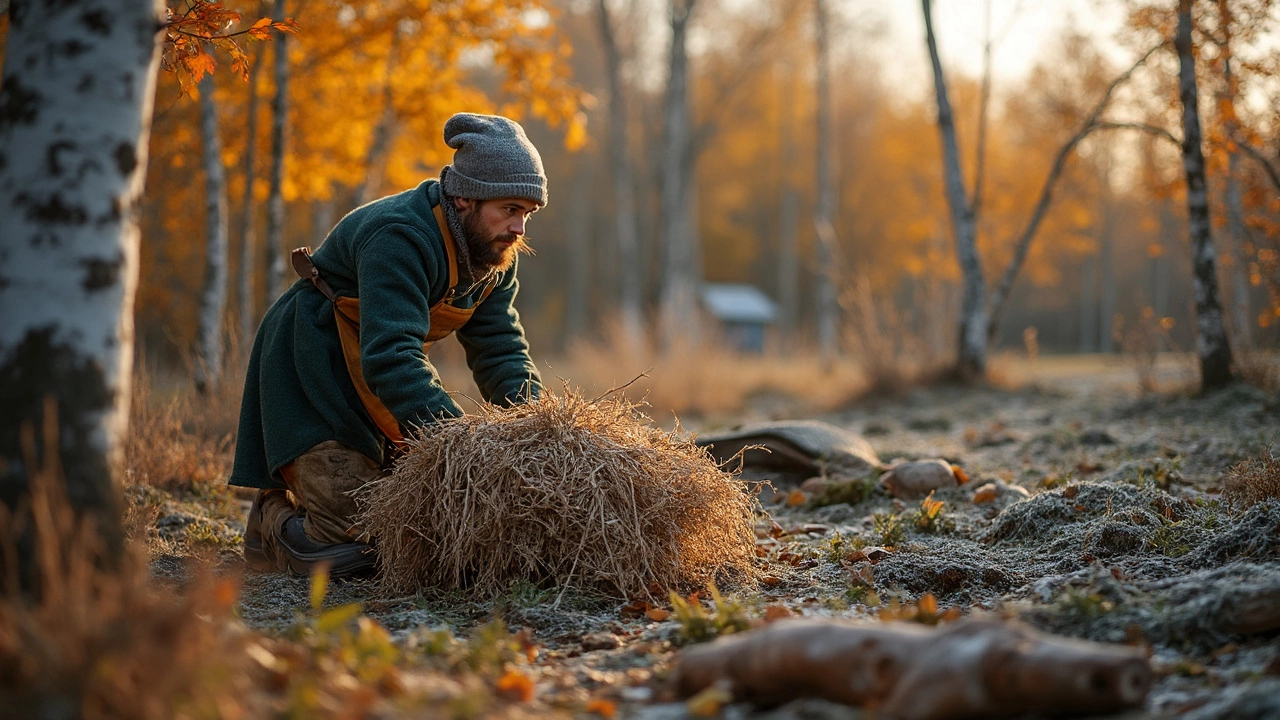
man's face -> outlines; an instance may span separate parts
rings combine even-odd
[[[510,269],[518,252],[533,253],[525,238],[525,226],[531,214],[537,210],[538,205],[531,201],[518,198],[479,201],[466,199],[457,199],[460,216],[471,261],[476,268],[495,269],[500,272]]]

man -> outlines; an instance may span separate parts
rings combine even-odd
[[[257,333],[246,378],[231,484],[260,489],[247,520],[244,554],[248,567],[306,575],[318,562],[329,564],[331,577],[363,575],[374,569],[375,553],[352,520],[356,507],[351,493],[382,473],[406,433],[463,412],[443,388],[425,353],[431,343],[456,330],[483,399],[507,405],[535,398],[542,388],[513,302],[517,292],[516,256],[528,249],[523,235],[528,217],[547,202],[546,179],[540,157],[519,124],[502,117],[458,113],[444,124],[444,140],[456,153],[439,178],[353,210],[334,227],[312,258],[305,250],[294,251],[294,265],[302,277],[268,311]]]

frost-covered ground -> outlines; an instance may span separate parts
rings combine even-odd
[[[759,588],[725,592],[749,619],[782,614],[875,619],[886,606],[909,608],[930,593],[940,609],[1018,618],[1050,633],[1147,647],[1158,678],[1141,717],[1280,718],[1280,498],[1233,510],[1222,498],[1224,472],[1280,446],[1280,398],[1242,385],[1204,398],[1175,393],[1140,398],[1128,368],[1045,364],[1016,372],[1017,390],[944,388],[921,389],[897,399],[870,399],[818,418],[865,435],[882,460],[941,457],[964,468],[971,481],[935,495],[944,504],[933,531],[920,530],[913,520],[921,504],[873,493],[861,502],[814,506],[814,496],[791,493],[809,478],[775,475],[761,499],[777,528],[761,520],[759,546],[767,578]],[[662,608],[567,596],[528,587],[486,604],[459,598],[371,599],[371,587],[352,583],[332,588],[327,603],[362,601],[368,614],[404,640],[425,628],[447,626],[462,635],[500,613],[510,628],[529,628],[541,649],[529,670],[536,684],[536,708],[580,711],[590,699],[607,699],[627,715],[681,718],[687,709],[666,695],[661,680],[679,648],[681,625]],[[249,626],[274,633],[288,627],[307,604],[308,582],[275,576],[247,575],[239,613]],[[202,517],[198,508],[186,507],[163,515],[157,523],[202,524],[215,539],[242,531],[237,521]],[[720,428],[735,421],[794,416],[795,411],[771,401],[769,408],[734,418],[684,419],[692,430]],[[770,711],[769,717],[845,717],[857,712],[815,701]],[[974,503],[974,489],[990,481],[1007,486],[990,502]],[[227,566],[234,567],[234,547],[226,547]],[[747,715],[749,708],[734,706],[726,712]]]

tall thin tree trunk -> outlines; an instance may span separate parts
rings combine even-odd
[[[1227,146],[1228,171],[1225,180],[1224,197],[1227,220],[1226,225],[1232,261],[1230,286],[1233,290],[1232,309],[1235,342],[1238,349],[1247,351],[1252,345],[1252,314],[1250,309],[1246,243],[1248,230],[1245,225],[1242,199],[1238,183],[1239,171],[1239,153],[1234,144],[1239,140],[1239,125],[1235,107],[1235,100],[1239,93],[1238,81],[1233,68],[1232,40],[1233,18],[1229,0],[1217,0],[1222,34],[1219,48],[1224,74],[1224,85],[1219,104]]]
[[[1217,282],[1204,159],[1202,150],[1195,65],[1192,48],[1192,0],[1179,0],[1178,21],[1175,43],[1180,65],[1179,82],[1183,124],[1183,162],[1187,185],[1188,221],[1191,240],[1194,272],[1193,277],[1197,330],[1197,352],[1200,363],[1202,390],[1209,390],[1228,385],[1232,379],[1232,354],[1226,331]]]
[[[944,178],[956,252],[963,279],[956,372],[961,379],[974,380],[985,376],[987,331],[986,287],[976,246],[976,229],[971,206],[968,201],[960,160],[952,110],[949,102],[947,87],[934,35],[930,0],[922,0],[926,31],[926,41],[932,66],[938,110],[938,125],[944,151]]]
[[[206,242],[205,271],[199,306],[197,336],[198,350],[195,371],[195,386],[201,394],[218,385],[222,363],[222,321],[226,302],[227,282],[228,227],[225,170],[223,164],[215,90],[214,73],[208,73],[199,83],[202,140],[206,205]]]
[[[567,339],[579,338],[586,329],[590,304],[591,254],[591,213],[583,211],[571,214],[568,230],[569,249],[568,276],[565,321],[565,334]],[[574,198],[589,198],[593,180],[589,158],[580,154],[575,172],[574,183]]]
[[[384,69],[384,79],[382,97],[382,111],[374,128],[365,163],[366,170],[364,178],[357,187],[354,194],[357,204],[363,205],[377,198],[380,190],[383,171],[388,153],[388,149],[394,136],[397,118],[393,103],[393,84],[392,77],[398,60],[401,41],[400,33],[398,27],[392,31],[392,37]],[[328,231],[327,227],[321,231]]]
[[[815,299],[818,347],[823,363],[829,367],[834,360],[837,352],[838,301],[836,279],[843,270],[837,266],[837,238],[833,221],[835,213],[836,183],[832,166],[830,75],[830,61],[827,14],[824,0],[815,0],[815,34],[817,71],[816,78],[816,155],[815,162],[818,199],[815,207],[814,220],[817,241],[818,267]]]
[[[284,244],[285,204],[283,193],[284,168],[288,107],[288,83],[289,75],[287,34],[281,31],[273,31],[275,92],[272,104],[271,151],[267,223],[264,258],[266,270],[264,308],[268,308],[284,290],[285,251]],[[274,0],[273,16],[277,18],[286,17],[286,0]]]
[[[260,49],[255,54],[250,70],[248,86],[249,96],[247,106],[246,147],[243,162],[244,183],[240,235],[241,239],[239,275],[237,279],[237,303],[239,307],[240,342],[242,351],[247,355],[255,332],[257,322],[252,291],[255,265],[254,206],[254,194],[258,104],[259,100],[258,85],[263,55]]]
[[[640,271],[640,259],[635,191],[629,154],[627,92],[622,75],[622,58],[615,31],[606,0],[598,0],[598,17],[601,37],[605,52],[607,81],[609,90],[609,159],[613,185],[616,238],[620,271],[620,312],[623,333],[627,343],[635,349],[644,342],[642,275]]]
[[[780,213],[778,279],[778,296],[780,312],[779,325],[783,342],[789,349],[798,329],[799,307],[799,270],[798,247],[798,226],[800,218],[800,195],[798,190],[788,181],[782,188]]]
[[[61,476],[72,507],[94,522],[105,558],[114,559],[123,547],[117,482],[122,479],[123,441],[128,422],[133,351],[133,302],[139,258],[138,203],[143,187],[158,61],[157,38],[161,6],[153,0],[65,0],[61,2],[19,2],[11,11],[0,101],[0,335],[0,502],[12,509],[26,502],[37,476]],[[18,568],[8,568],[0,555],[0,579],[14,572],[33,590],[35,553],[29,539],[18,542]],[[0,581],[0,593],[20,591]]]
[[[1114,217],[1109,186],[1102,204],[1102,225],[1099,240],[1100,244],[1099,253],[1098,276],[1099,295],[1098,306],[1099,328],[1099,350],[1104,353],[1111,353],[1114,349],[1114,343],[1110,329],[1114,321],[1118,304],[1118,285],[1115,270],[1115,244]]]
[[[662,165],[662,244],[666,252],[661,305],[661,337],[663,350],[668,350],[678,344],[694,345],[697,338],[697,277],[694,273],[698,255],[696,229],[691,220],[694,171],[690,149],[690,124],[688,104],[688,68],[687,43],[688,25],[697,0],[670,0],[670,26],[672,30],[668,80],[664,103],[665,144]]]
[[[1081,268],[1080,319],[1080,335],[1078,349],[1080,353],[1089,353],[1096,352],[1098,348],[1099,330],[1098,275],[1100,253],[1096,253],[1084,257]]]

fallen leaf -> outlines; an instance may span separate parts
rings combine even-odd
[[[789,492],[786,497],[786,505],[789,507],[796,507],[805,504],[807,501],[807,497],[804,492],[798,489],[796,489]]]
[[[672,614],[668,610],[661,608],[651,608],[644,613],[648,619],[657,622],[661,622],[667,619]]]
[[[762,582],[767,586],[772,587],[776,587],[781,583],[781,579],[773,575],[769,575],[762,578]]]
[[[496,682],[496,689],[500,695],[511,701],[526,702],[532,700],[534,693],[534,683],[526,674],[515,669],[510,669]]]
[[[919,613],[924,615],[933,616],[937,614],[937,601],[934,595],[927,593],[918,599],[917,604],[917,609]]]
[[[972,501],[975,504],[981,504],[994,501],[998,496],[999,492],[997,486],[993,483],[987,483],[975,489]]]
[[[631,619],[638,618],[644,615],[650,607],[647,602],[640,600],[634,600],[620,607],[619,612],[620,616],[625,619]]]
[[[615,703],[604,699],[593,699],[586,705],[586,712],[593,713],[609,720],[613,718],[616,714],[617,709]]]
[[[791,617],[795,614],[785,605],[777,604],[766,606],[764,614],[764,622],[769,623]]]
[[[960,466],[953,464],[952,463],[951,468],[958,484],[961,485],[966,484],[971,479]]]

